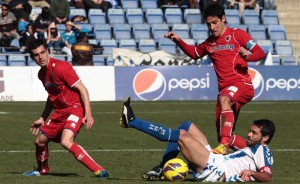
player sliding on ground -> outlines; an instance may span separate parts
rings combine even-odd
[[[247,146],[244,148],[227,155],[217,154],[213,153],[211,148],[204,134],[192,122],[188,121],[183,122],[177,129],[171,129],[152,122],[139,119],[134,115],[130,102],[130,96],[124,99],[121,112],[120,125],[124,128],[134,128],[152,136],[161,141],[165,141],[170,142],[165,152],[161,164],[157,167],[160,168],[160,172],[156,173],[158,176],[162,176],[162,171],[161,169],[167,161],[177,156],[180,151],[188,162],[191,170],[195,179],[199,181],[210,182],[236,182],[241,181],[245,182],[252,181],[270,182],[272,179],[272,170],[273,156],[268,146],[275,132],[275,126],[272,121],[265,119],[255,120],[250,127],[246,142]]]

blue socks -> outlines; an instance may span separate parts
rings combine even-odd
[[[180,132],[180,130],[178,129],[171,129],[155,123],[143,120],[141,120],[135,117],[135,119],[130,122],[130,126],[143,132],[156,138],[161,141],[177,142],[179,138]]]
[[[189,129],[192,123],[193,122],[187,121],[183,122],[178,128],[179,129],[171,129],[155,123],[143,120],[141,120],[135,117],[135,119],[130,122],[130,126],[143,132],[156,138],[161,141],[166,141],[170,142],[164,154],[163,159],[159,166],[162,168],[167,161],[173,158],[176,158],[177,156],[180,151],[179,146],[177,142],[179,139],[180,133],[180,129],[184,129],[188,132]]]

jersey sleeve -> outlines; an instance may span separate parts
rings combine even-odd
[[[240,29],[236,29],[234,35],[236,39],[240,45],[248,50],[250,50],[251,51],[254,46],[257,45],[257,44],[246,31]]]
[[[206,55],[207,55],[207,48],[206,50],[207,46],[207,41],[204,41],[204,42],[198,45],[197,46],[195,50],[197,56],[200,58]]]
[[[268,147],[269,146],[261,146],[257,149],[259,150],[256,152],[257,159],[257,163],[256,164],[260,172],[266,172],[270,174],[272,174],[272,171],[273,157],[272,153]]]

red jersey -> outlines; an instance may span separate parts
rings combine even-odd
[[[50,58],[47,69],[40,69],[38,76],[44,85],[45,89],[48,93],[51,102],[52,102],[54,110],[59,114],[63,114],[75,108],[82,107],[80,99],[80,95],[72,88],[76,83],[80,81],[79,77],[75,72],[73,68],[68,62],[59,60],[52,58]]]
[[[218,78],[218,86],[220,90],[229,85],[233,82],[241,82],[252,85],[250,76],[247,71],[248,69],[248,65],[246,61],[239,55],[239,50],[241,46],[251,51],[252,48],[256,45],[255,41],[251,38],[249,34],[243,30],[239,29],[235,29],[228,27],[225,31],[221,36],[217,37],[211,36],[204,42],[196,47],[195,52],[198,57],[202,57],[208,55],[211,59]]]

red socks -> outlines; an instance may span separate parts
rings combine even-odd
[[[221,112],[220,121],[221,124],[220,129],[220,138],[221,136],[220,144],[229,145],[231,137],[231,135],[234,123],[234,114],[232,110],[230,109],[231,110],[226,110]]]
[[[243,148],[247,146],[246,144],[246,140],[240,136],[233,134],[231,138],[230,147],[231,149],[235,151]]]
[[[48,163],[48,155],[49,157],[48,150],[48,145],[47,145],[43,148],[41,148],[36,145],[36,157],[38,166],[37,171],[39,171],[41,175],[46,174],[47,174],[49,170]]]
[[[88,154],[82,147],[74,142],[70,149],[69,148],[69,152],[73,153],[74,157],[80,162],[94,173],[100,170],[104,170],[104,168],[97,164]]]

